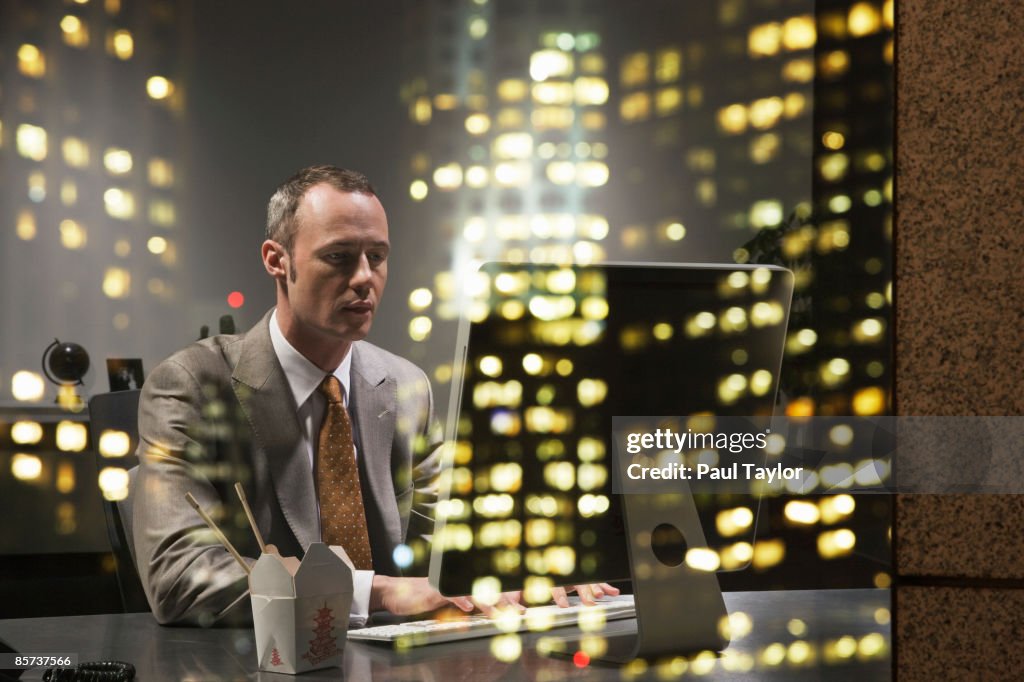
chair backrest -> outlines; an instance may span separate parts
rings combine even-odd
[[[138,462],[136,455],[139,440],[138,429],[138,409],[140,390],[128,390],[95,395],[89,401],[90,428],[98,470],[111,466],[127,469],[129,477],[128,498],[114,502],[104,499],[103,503],[107,524],[107,529],[116,566],[117,578],[125,612],[150,611],[149,606],[135,565],[131,523],[131,505],[136,466]],[[118,431],[128,435],[129,442],[128,453],[121,457],[109,458],[102,455],[100,446],[102,436],[105,431]]]

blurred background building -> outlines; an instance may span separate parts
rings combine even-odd
[[[30,522],[72,536],[88,479],[60,477],[61,463],[75,454],[56,440],[57,416],[26,419],[23,412],[52,404],[55,392],[39,375],[39,356],[54,337],[82,343],[93,357],[90,392],[106,391],[105,357],[144,357],[148,369],[230,311],[246,329],[272,304],[272,289],[257,262],[265,203],[275,185],[304,164],[332,162],[365,170],[381,190],[396,245],[386,298],[371,340],[418,362],[434,380],[438,405],[447,404],[456,321],[479,281],[467,276],[484,260],[571,262],[629,261],[779,263],[795,269],[797,286],[781,386],[782,408],[791,414],[884,414],[889,409],[890,359],[893,0],[722,0],[705,3],[653,1],[638,7],[609,0],[398,0],[355,7],[326,2],[294,7],[268,1],[238,9],[168,0],[8,0],[0,5],[0,247],[5,324],[0,325],[0,401],[16,411],[0,417],[0,489],[32,491],[50,510]],[[833,496],[765,501],[750,552],[755,569],[724,580],[725,587],[887,585],[890,512],[886,497]],[[712,530],[725,542],[753,516],[735,511]],[[40,439],[14,438],[15,422],[42,423]],[[852,483],[857,461],[832,475]],[[67,502],[56,519],[51,497]]]
[[[482,261],[585,263],[602,261],[778,263],[795,269],[797,284],[781,392],[782,405],[789,415],[884,414],[888,407],[890,354],[887,327],[891,290],[892,2],[725,1],[714,3],[648,2],[642,12],[613,2],[467,2],[409,3],[402,100],[408,111],[405,172],[410,204],[401,209],[424,235],[416,255],[435,269],[432,286],[419,287],[408,294],[408,354],[426,367],[440,386],[452,375],[453,321],[463,311],[473,320],[491,313],[487,304],[470,300],[490,283],[472,275]],[[749,549],[756,570],[726,578],[725,586],[842,586],[887,585],[889,502],[884,496],[793,498],[782,496],[762,504],[755,545]],[[864,465],[852,460],[820,484],[856,486],[855,472]],[[752,517],[744,510],[723,510],[719,542],[743,533],[730,519]],[[806,570],[826,558],[831,571]]]

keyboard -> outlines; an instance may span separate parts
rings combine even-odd
[[[348,640],[389,643],[400,648],[419,646],[453,641],[494,636],[510,632],[541,631],[559,627],[574,626],[581,622],[599,627],[601,622],[635,617],[633,595],[608,596],[598,599],[596,605],[588,606],[580,603],[578,597],[570,597],[570,607],[560,607],[554,604],[527,608],[525,613],[519,614],[506,612],[494,618],[475,615],[446,620],[426,620],[348,630]]]

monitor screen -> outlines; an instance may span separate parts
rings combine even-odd
[[[498,578],[502,592],[545,583],[567,585],[629,578],[629,562],[619,496],[612,493],[612,417],[640,415],[770,415],[774,406],[792,289],[792,273],[779,268],[727,265],[604,265],[570,266],[488,263],[478,273],[460,330],[448,430],[449,466],[445,469],[430,571],[431,579],[445,595],[472,594],[476,580]],[[709,546],[723,554],[722,567],[739,568],[750,559],[741,552],[730,559],[732,548],[752,543],[758,505],[755,496],[716,494],[696,499]],[[724,510],[733,522],[718,523]]]

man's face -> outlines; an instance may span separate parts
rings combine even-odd
[[[325,183],[310,188],[300,201],[296,216],[297,227],[290,256],[286,259],[287,276],[284,281],[290,311],[296,330],[302,337],[317,341],[336,340],[349,343],[364,338],[368,333],[387,280],[387,260],[389,249],[387,218],[379,200],[373,195],[340,191]]]

